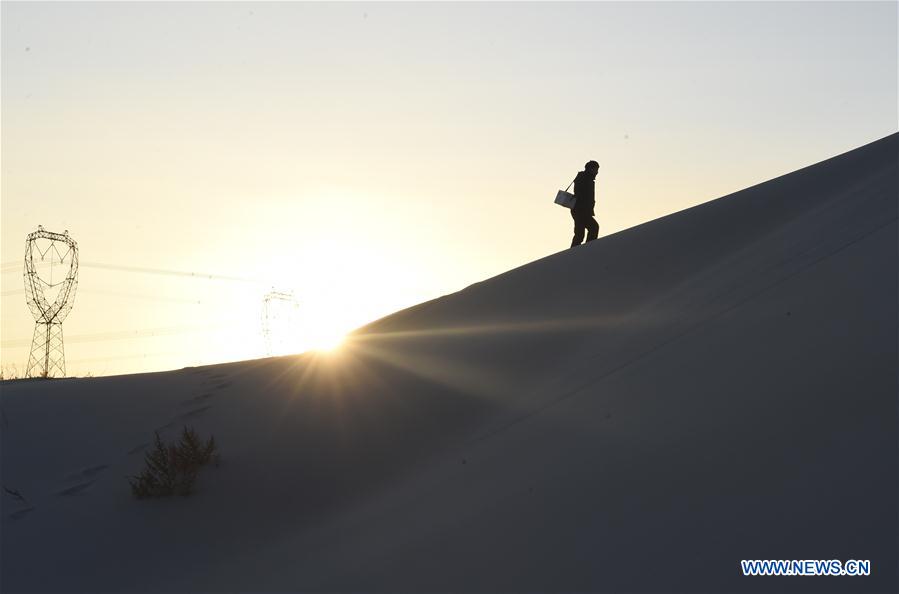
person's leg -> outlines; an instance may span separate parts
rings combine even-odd
[[[572,210],[571,215],[574,221],[574,235],[572,240],[571,247],[579,246],[583,241],[586,228],[584,224],[581,216],[580,216]]]
[[[599,226],[598,222],[593,217],[589,217],[585,222],[586,230],[587,228],[587,235],[586,240],[587,242],[595,240],[598,236]]]

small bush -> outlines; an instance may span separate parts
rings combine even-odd
[[[155,445],[153,450],[145,454],[146,467],[138,477],[128,477],[134,496],[138,498],[167,496],[172,494],[189,495],[192,491],[195,480],[201,466],[213,461],[218,464],[217,446],[212,436],[204,444],[193,428],[185,426],[179,442],[175,444],[164,444],[157,431],[155,435]]]

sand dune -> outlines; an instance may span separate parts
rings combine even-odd
[[[556,254],[372,323],[353,334],[339,353],[278,358],[152,374],[2,385],[2,481],[25,499],[3,494],[2,591],[576,590],[889,591],[897,590],[897,466],[897,216],[899,133],[848,153],[691,209]],[[171,438],[186,422],[217,437],[223,464],[203,471],[197,493],[187,498],[134,501],[124,476],[137,473],[154,429]],[[871,559],[872,575],[866,578],[744,578],[740,559]]]

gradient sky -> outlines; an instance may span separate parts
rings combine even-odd
[[[40,224],[53,232],[68,229],[79,245],[82,265],[74,308],[64,325],[69,375],[127,373],[262,356],[260,318],[263,295],[270,289],[293,290],[300,301],[301,321],[294,349],[307,349],[382,315],[449,292],[568,247],[571,217],[551,200],[591,158],[600,162],[597,213],[603,236],[761,182],[886,136],[897,130],[897,2],[505,3],[24,3],[2,2],[2,15],[2,303],[2,365],[24,371],[34,323],[22,294],[23,239]],[[169,270],[245,278],[236,280],[180,277]],[[161,273],[127,271],[115,267],[151,269]]]

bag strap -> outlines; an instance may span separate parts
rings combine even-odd
[[[568,192],[568,190],[574,182],[576,179],[576,178],[572,180],[572,181],[566,189],[565,191]]]

